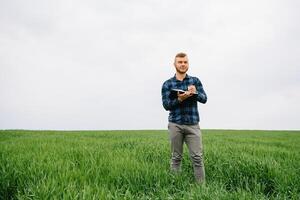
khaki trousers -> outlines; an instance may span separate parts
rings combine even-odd
[[[189,150],[189,154],[193,164],[194,171],[194,175],[197,182],[203,182],[205,179],[205,173],[203,159],[202,138],[200,129],[199,124],[193,125],[180,125],[175,123],[169,122],[168,127],[169,134],[171,145],[171,154],[172,152],[171,161],[171,170],[175,172],[181,172],[181,163],[183,152],[183,143],[185,142]]]

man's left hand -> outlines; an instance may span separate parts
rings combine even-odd
[[[197,92],[195,85],[189,85],[188,87],[188,91],[192,93],[192,94],[196,94]]]

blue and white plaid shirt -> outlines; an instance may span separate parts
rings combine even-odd
[[[176,79],[176,75],[164,82],[161,90],[163,107],[167,110],[169,110],[169,122],[180,124],[185,124],[190,125],[197,124],[200,120],[197,105],[198,101],[204,104],[207,100],[207,96],[203,88],[201,81],[197,77],[193,77],[188,75],[181,81]],[[170,91],[174,89],[188,90],[188,85],[195,85],[196,89],[198,93],[192,96],[181,102],[179,102],[176,92]]]

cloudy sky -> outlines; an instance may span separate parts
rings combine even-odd
[[[86,1],[54,0],[12,0],[8,1],[0,0],[0,129],[166,129],[168,112],[164,110],[161,104],[161,86],[164,81],[174,75],[173,59],[177,52],[185,52],[189,55],[190,65],[189,74],[199,77],[208,96],[207,104],[199,104],[202,128],[245,129],[300,129],[300,27],[299,0],[274,0],[230,1],[216,0],[212,1],[144,0],[90,0]]]

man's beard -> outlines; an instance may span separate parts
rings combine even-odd
[[[176,68],[176,72],[180,73],[181,74],[185,74],[188,70],[189,69],[183,70],[181,70]]]

